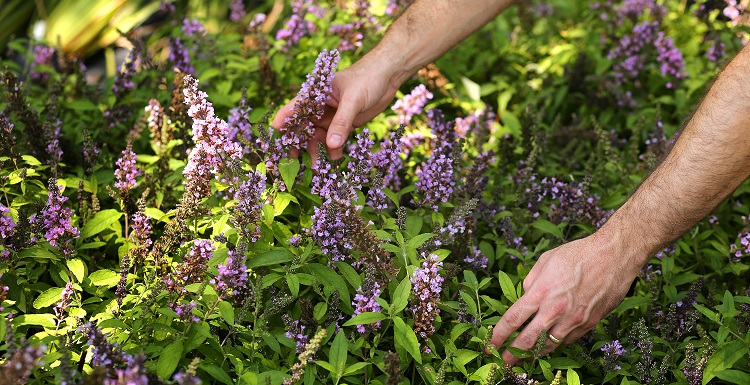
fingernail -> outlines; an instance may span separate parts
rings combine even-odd
[[[342,136],[337,134],[333,134],[329,139],[329,143],[330,147],[334,147],[336,148],[342,146],[344,140]]]

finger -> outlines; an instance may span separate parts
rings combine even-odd
[[[495,349],[499,349],[512,333],[520,328],[538,309],[538,305],[533,301],[524,300],[527,297],[522,297],[508,309],[494,328],[492,338],[490,343]]]
[[[292,115],[292,110],[297,101],[296,97],[279,109],[272,122],[271,126],[278,130],[283,127],[286,119]]]
[[[337,110],[329,126],[327,136],[326,143],[332,158],[336,159],[341,156],[343,151],[335,151],[337,150],[341,150],[349,134],[353,129],[353,122],[355,117],[362,109],[360,103],[342,101],[339,105]]]
[[[534,318],[516,337],[509,346],[526,351],[532,351],[535,347],[541,335],[552,326],[552,322],[554,322],[554,317],[550,314],[537,314]],[[507,364],[514,365],[520,361],[520,358],[515,356],[510,350],[505,350],[502,354],[503,361]]]

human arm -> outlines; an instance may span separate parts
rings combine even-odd
[[[643,265],[659,250],[682,234],[708,214],[740,185],[750,174],[750,59],[750,47],[745,47],[730,63],[712,85],[665,159],[603,227],[591,236],[565,244],[542,255],[523,282],[525,293],[503,316],[494,329],[491,345],[499,347],[528,320],[533,317],[510,345],[525,350],[531,350],[543,330],[567,343],[577,340],[619,304]],[[507,364],[515,364],[519,360],[506,350],[502,357]],[[549,341],[547,351],[555,348]]]
[[[333,90],[324,117],[316,123],[316,133],[307,148],[315,150],[319,141],[325,141],[332,158],[339,158],[342,154],[342,147],[355,126],[363,125],[382,112],[391,102],[397,90],[404,82],[421,68],[434,60],[492,19],[512,4],[514,0],[417,0],[391,25],[380,43],[361,59],[351,66],[337,73],[333,81]],[[278,129],[283,127],[284,119],[290,115],[296,100],[292,100],[279,110],[271,125]]]

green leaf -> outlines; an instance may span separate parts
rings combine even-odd
[[[225,384],[229,385],[233,385],[234,383],[231,378],[226,372],[225,370],[218,366],[214,364],[204,362],[199,365],[199,368],[203,370],[214,378],[220,381]]]
[[[647,297],[635,296],[633,297],[629,297],[622,301],[620,305],[615,309],[615,312],[621,313],[627,310],[642,306],[647,306],[651,303],[651,299]]]
[[[81,259],[78,258],[69,260],[66,262],[68,268],[72,274],[76,278],[78,282],[82,282],[85,278],[85,267],[84,263]]]
[[[745,385],[750,384],[750,374],[737,370],[726,370],[715,374],[717,376],[715,377],[730,383],[735,384]]]
[[[344,333],[338,332],[330,349],[329,356],[329,362],[333,367],[335,369],[334,374],[339,378],[343,373],[344,369],[346,365],[348,348],[348,341]]]
[[[27,249],[22,250],[19,254],[19,258],[29,258],[50,259],[55,259],[58,257],[54,253],[47,249],[40,246],[34,246]]]
[[[568,385],[581,385],[580,379],[578,374],[573,369],[569,369],[567,372],[567,381]]]
[[[25,314],[14,317],[12,322],[15,327],[27,325],[32,325],[41,326],[47,329],[54,329],[56,326],[56,317],[51,314]]]
[[[349,303],[349,291],[346,283],[342,277],[329,267],[318,263],[306,263],[302,268],[305,269],[319,281],[322,285],[331,287],[338,291],[342,301],[347,304]]]
[[[114,209],[107,209],[98,212],[95,216],[88,221],[86,223],[81,231],[80,238],[85,239],[97,234],[107,229],[121,217],[122,213]]]
[[[291,293],[294,297],[297,297],[299,293],[300,287],[300,283],[299,278],[295,275],[297,274],[290,274],[286,275],[286,280]]]
[[[361,325],[365,325],[373,323],[384,320],[387,318],[383,313],[377,312],[365,312],[357,315],[343,324],[343,326]]]
[[[349,366],[344,370],[343,375],[344,376],[350,375],[356,372],[369,365],[371,364],[368,362],[358,362]]]
[[[252,269],[259,267],[272,265],[279,264],[291,261],[294,259],[294,255],[288,250],[283,248],[274,248],[274,249],[267,251],[255,256],[250,258],[248,262],[248,267]]]
[[[336,374],[336,368],[329,363],[325,361],[319,360],[317,360],[316,363],[319,366],[327,370],[333,374]]]
[[[394,340],[397,346],[400,346],[404,349],[420,364],[422,364],[422,359],[418,340],[413,330],[407,326],[403,320],[399,317],[393,317],[394,325]]]
[[[234,325],[234,308],[229,302],[225,301],[221,301],[218,305],[219,313],[222,318],[230,325]]]
[[[467,92],[467,94],[472,100],[477,101],[481,101],[481,89],[480,85],[473,81],[465,77],[461,77],[462,83]]]
[[[338,270],[344,277],[349,283],[352,287],[356,289],[360,287],[362,283],[359,275],[349,263],[343,262],[336,262],[334,263]]]
[[[300,164],[298,159],[294,158],[284,158],[279,161],[279,170],[281,174],[284,183],[288,191],[291,191],[293,188],[295,180],[299,172],[300,168]]]
[[[406,276],[397,287],[394,292],[392,298],[392,303],[389,310],[389,313],[392,317],[402,311],[407,306],[410,294],[412,289],[410,280],[409,276]]]
[[[40,294],[36,299],[33,304],[34,308],[41,309],[52,305],[56,303],[61,301],[61,294],[64,288],[53,287]]]
[[[31,166],[41,166],[42,164],[38,159],[30,155],[22,155],[21,157],[26,163],[27,164]]]
[[[183,350],[183,342],[180,340],[175,340],[164,349],[159,357],[156,367],[156,371],[159,377],[168,380],[175,370],[182,356]]]
[[[539,219],[532,223],[533,227],[545,233],[550,234],[554,236],[559,239],[563,239],[564,236],[561,230],[555,225],[551,222],[543,219]]]
[[[474,326],[473,324],[467,323],[460,323],[453,327],[453,328],[450,333],[450,340],[454,341],[465,332],[473,328]]]
[[[119,282],[120,276],[118,273],[111,270],[102,269],[95,272],[89,275],[89,279],[92,285],[97,286],[103,286],[110,287],[115,286]]]
[[[282,192],[277,194],[274,200],[274,215],[276,216],[281,215],[288,205],[292,202],[298,203],[297,199],[292,195],[288,193]]]
[[[434,234],[432,233],[424,233],[417,235],[409,240],[407,243],[407,247],[414,249],[416,249],[423,245],[424,243],[434,236]]]
[[[504,272],[501,269],[498,273],[498,277],[500,282],[501,288],[505,297],[509,299],[511,302],[515,303],[518,299],[515,286],[514,286],[512,281],[508,275]]]
[[[704,371],[703,381],[703,385],[707,384],[712,379],[720,372],[722,372],[732,367],[736,361],[748,354],[748,345],[743,341],[732,341],[720,347],[710,358]]]

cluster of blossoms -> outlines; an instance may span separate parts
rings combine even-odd
[[[513,227],[510,217],[506,216],[501,219],[500,224],[500,231],[504,238],[506,245],[509,249],[515,250],[523,254],[528,254],[528,247],[523,245],[523,237],[517,236]],[[517,259],[515,255],[509,252],[508,256],[513,260]]]
[[[285,324],[287,328],[286,337],[295,341],[296,345],[296,352],[299,354],[304,352],[306,344],[307,344],[309,339],[309,335],[305,332],[307,327],[298,320],[292,320],[288,314],[283,314],[282,319]]]
[[[150,221],[150,217],[140,210],[132,215],[131,220],[129,238],[131,242],[135,245],[135,249],[131,251],[131,254],[135,256],[137,261],[143,260],[152,244],[150,237],[152,231],[152,227]]]
[[[691,330],[695,325],[698,319],[698,315],[694,306],[697,302],[697,297],[703,285],[704,278],[701,276],[696,280],[683,298],[675,303],[671,304],[662,324],[658,326],[661,330],[663,338],[672,338],[679,339]],[[663,311],[658,311],[656,316],[663,316]]]
[[[664,32],[660,31],[657,35],[654,45],[656,47],[658,55],[657,59],[660,64],[660,71],[664,77],[673,77],[677,79],[680,79],[686,76],[684,59],[680,50],[674,46],[674,43],[671,37],[666,36]],[[673,88],[673,82],[667,82],[667,88]]]
[[[0,312],[2,312],[6,309],[2,306],[3,303],[6,299],[9,292],[9,287],[4,285],[0,285]],[[0,274],[0,279],[2,278],[2,274]]]
[[[51,246],[59,248],[66,256],[72,255],[74,251],[71,244],[73,239],[77,239],[80,233],[78,228],[70,224],[73,214],[73,210],[62,205],[69,199],[61,195],[62,187],[57,185],[56,179],[51,178],[48,185],[49,190],[47,203],[41,213],[41,218],[45,232],[45,237]],[[37,217],[35,213],[29,221],[36,222]]]
[[[599,196],[589,195],[584,184],[577,181],[565,182],[554,177],[546,177],[539,181],[533,174],[529,178],[529,183],[524,190],[525,206],[533,218],[539,218],[541,214],[540,207],[547,198],[554,200],[549,206],[549,220],[557,224],[564,222],[579,222],[590,223],[600,228],[613,212],[599,208]]]
[[[202,24],[197,18],[185,18],[183,21],[182,30],[183,34],[188,37],[197,37],[199,38],[205,35],[206,33],[205,27]]]
[[[646,11],[650,12],[650,16],[659,19],[665,16],[667,11],[663,5],[657,3],[656,0],[624,0],[621,4],[615,7],[615,10],[619,16],[619,20],[623,20],[626,18],[637,19],[643,15]]]
[[[72,282],[67,282],[66,285],[61,294],[61,300],[54,306],[53,310],[55,314],[58,319],[64,319],[66,309],[70,306],[72,297],[74,295],[73,286]]]
[[[188,301],[190,302],[170,303],[169,307],[176,313],[180,320],[186,323],[193,323],[198,322],[201,320],[193,314],[193,310],[197,307],[197,303],[194,301]]]
[[[727,6],[723,10],[723,15],[731,20],[732,24],[735,26],[739,24],[742,19],[742,15],[745,10],[741,3],[737,0],[725,0]]]
[[[718,38],[717,38],[712,41],[711,46],[706,52],[706,56],[711,62],[717,63],[725,56],[726,52],[726,47],[725,43]]]
[[[164,139],[162,130],[164,122],[166,116],[163,108],[157,99],[151,99],[148,105],[144,108],[147,115],[147,126],[149,129],[151,138],[153,138],[156,145],[160,147],[164,144],[165,140]]]
[[[314,134],[314,122],[323,116],[325,104],[329,100],[332,89],[331,85],[334,78],[334,73],[340,59],[339,51],[335,50],[323,50],[317,57],[313,71],[307,75],[306,79],[297,95],[297,99],[291,111],[291,116],[286,118],[282,130],[281,144],[285,147],[292,147],[298,149],[306,149],[308,142]]]
[[[645,65],[648,55],[645,51],[648,46],[653,43],[658,32],[659,24],[657,21],[645,21],[634,26],[631,33],[622,37],[617,44],[608,54],[608,59],[616,62],[613,67],[615,75],[615,81],[620,85],[636,78]]]
[[[12,154],[13,148],[15,144],[16,137],[12,133],[14,126],[7,118],[4,111],[0,111],[0,155],[4,156],[8,156]]]
[[[48,80],[49,76],[47,72],[37,70],[36,67],[41,66],[47,66],[52,67],[54,64],[54,56],[56,52],[54,48],[44,45],[36,45],[33,49],[33,53],[34,57],[32,62],[30,65],[30,71],[29,73],[32,80],[43,83]]]
[[[412,288],[413,292],[417,300],[413,303],[410,309],[414,316],[414,331],[423,343],[436,331],[433,322],[440,312],[438,305],[443,287],[444,278],[440,274],[439,270],[443,264],[437,255],[431,254],[423,261],[421,268],[416,268],[411,278]],[[423,345],[423,351],[428,354],[431,350],[425,345]]]
[[[5,362],[0,368],[0,378],[7,380],[9,384],[26,384],[35,368],[40,364],[40,360],[44,357],[47,349],[45,345],[32,346],[28,345],[13,352],[9,351],[9,356]]]
[[[243,92],[243,96],[238,105],[230,110],[230,114],[227,120],[229,127],[228,136],[228,140],[233,141],[239,141],[241,144],[243,140],[248,143],[254,143],[253,133],[251,128],[251,124],[249,120],[249,113],[253,110],[248,105],[246,96]],[[243,150],[247,154],[250,150],[248,147]]]
[[[198,89],[198,81],[189,75],[185,77],[184,102],[189,108],[187,113],[193,120],[192,128],[194,147],[189,153],[187,165],[183,171],[185,178],[186,194],[190,194],[199,199],[208,196],[210,192],[210,180],[214,177],[225,173],[229,164],[240,161],[243,153],[241,146],[236,142],[228,140],[229,127],[227,123],[215,116],[212,104],[207,101],[207,94]]]
[[[104,368],[107,372],[107,378],[104,382],[105,385],[118,385],[122,384],[143,385],[148,384],[147,371],[145,367],[145,356],[134,356],[123,351],[117,343],[111,343],[107,341],[107,336],[97,327],[88,323],[79,328],[80,332],[88,337],[87,345],[90,346],[91,366]]]
[[[125,61],[115,76],[114,82],[112,90],[119,97],[123,96],[126,93],[134,88],[133,78],[137,71],[137,60],[140,54],[138,46],[135,46],[129,53]]]
[[[258,171],[248,173],[247,178],[239,186],[234,193],[234,198],[236,202],[231,218],[232,223],[238,230],[241,236],[248,239],[252,242],[256,242],[260,234],[261,229],[260,224],[263,204],[262,195],[266,185],[266,175]]]
[[[168,57],[174,68],[176,68],[184,73],[190,74],[194,74],[194,69],[191,63],[189,52],[187,48],[182,43],[181,39],[178,37],[170,37],[168,41],[169,53]]]
[[[92,137],[90,133],[87,130],[83,132],[83,146],[82,150],[83,156],[83,162],[86,174],[92,174],[96,165],[96,159],[100,152],[100,151]]]
[[[324,156],[319,156],[316,169],[318,174],[313,177],[312,192],[319,195],[323,201],[322,205],[315,207],[312,219],[314,224],[310,230],[312,239],[320,246],[323,253],[331,256],[333,261],[342,261],[353,250],[352,237],[343,218],[357,215],[356,210],[352,203],[357,194],[353,185],[349,184],[343,174],[334,170],[329,162],[325,161]]]
[[[47,144],[46,148],[49,162],[55,168],[57,164],[62,161],[63,152],[60,143],[62,125],[62,121],[59,119],[54,119],[50,122],[45,122],[44,127],[44,133]]]
[[[381,312],[381,305],[375,300],[380,296],[381,292],[380,284],[374,280],[367,280],[363,286],[358,287],[357,292],[353,299],[352,304],[354,308],[354,316],[367,312]],[[380,327],[380,321],[367,325],[357,325],[357,331],[360,333],[364,333],[368,330],[376,329]]]
[[[243,0],[233,0],[230,4],[229,8],[230,10],[230,14],[229,19],[233,22],[238,22],[247,14]]]
[[[701,359],[698,360],[695,347],[692,343],[688,343],[685,348],[685,360],[683,369],[683,373],[689,385],[703,385],[703,373],[708,360],[713,352],[709,349],[701,355]]]
[[[168,290],[175,293],[186,293],[185,286],[194,283],[200,282],[205,274],[209,260],[213,257],[214,248],[212,242],[206,239],[197,239],[176,269],[164,278],[164,282]]]
[[[413,116],[421,114],[425,105],[433,98],[433,94],[428,90],[424,84],[421,84],[414,88],[411,92],[395,102],[391,109],[398,115],[401,124],[405,124],[410,122]]]
[[[464,263],[468,265],[472,269],[483,269],[487,268],[489,261],[487,257],[482,253],[478,247],[472,246],[471,252],[464,259]]]
[[[389,136],[380,146],[379,150],[373,155],[372,164],[375,169],[383,171],[383,186],[398,189],[401,187],[401,181],[398,175],[399,171],[403,168],[403,161],[401,158],[401,154],[403,147],[402,139],[404,134],[405,126],[401,125],[398,130],[392,132]],[[367,204],[377,207],[385,204],[385,199],[378,193],[372,196]]]
[[[345,51],[350,51],[362,46],[362,41],[365,33],[368,29],[377,27],[377,22],[375,17],[370,10],[370,2],[366,0],[357,0],[353,2],[354,22],[343,24],[334,24],[330,26],[329,31],[342,39],[338,50]]]
[[[624,355],[627,351],[622,346],[619,340],[615,340],[604,344],[600,349],[604,354],[604,368],[609,371],[616,370],[620,370],[621,368],[619,364],[620,357]]]
[[[242,250],[229,250],[226,262],[218,265],[218,275],[211,281],[220,297],[226,298],[236,294],[242,291],[246,284],[248,279],[248,272],[245,264],[246,258]]]
[[[301,38],[315,32],[315,25],[310,21],[304,18],[306,14],[316,14],[316,16],[321,17],[324,10],[313,5],[312,0],[295,0],[291,2],[292,14],[286,24],[285,28],[279,30],[276,35],[276,40],[286,41],[285,48],[287,49],[298,44]]]
[[[737,262],[745,255],[750,254],[750,229],[746,228],[742,229],[737,237],[737,242],[730,245],[730,251],[729,251],[731,260]],[[743,222],[747,224],[747,218],[743,216]]]
[[[141,174],[136,165],[137,159],[137,154],[132,151],[132,143],[128,143],[126,149],[122,151],[122,156],[116,162],[116,166],[115,175],[116,179],[114,187],[119,189],[121,194],[123,195],[128,191],[136,187],[137,187],[136,177],[140,176]]]
[[[418,180],[415,184],[417,190],[423,194],[424,198],[421,203],[426,205],[437,211],[439,203],[448,201],[453,194],[455,185],[454,174],[454,159],[456,147],[455,132],[452,125],[446,121],[442,112],[436,109],[428,110],[429,122],[435,137],[435,146],[428,160],[416,172]]]
[[[13,246],[12,245],[4,243],[14,235],[15,231],[16,224],[13,219],[9,208],[0,203],[0,243],[4,248],[0,253],[0,260],[6,260],[10,255],[10,250],[6,249]]]

